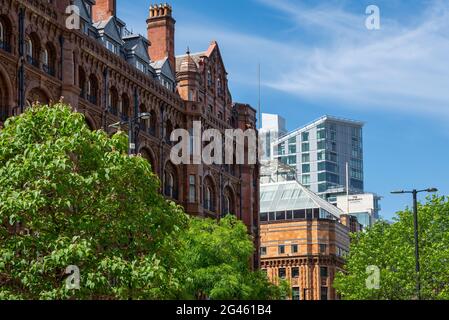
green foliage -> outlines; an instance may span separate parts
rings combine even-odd
[[[73,112],[62,103],[52,106],[33,106],[22,115],[8,120],[0,134],[0,300],[7,299],[172,299],[176,298],[255,299],[279,298],[282,294],[282,290],[269,284],[265,275],[260,272],[251,272],[249,262],[254,249],[244,224],[231,217],[217,221],[188,218],[178,206],[165,200],[159,193],[159,181],[152,171],[149,163],[141,157],[129,157],[127,153],[127,137],[122,132],[110,137],[104,132],[91,132],[86,125],[83,115]],[[80,289],[75,291],[66,286],[67,266],[77,266],[80,271]]]
[[[53,106],[35,106],[19,117],[9,119],[0,133],[0,299],[163,299],[172,297],[179,291],[178,272],[175,250],[178,246],[176,234],[187,226],[187,218],[180,208],[167,202],[158,192],[159,183],[148,162],[140,157],[128,157],[127,152],[127,137],[120,133],[110,138],[103,131],[92,132],[87,128],[83,115],[73,112],[66,106],[60,104]],[[67,290],[65,268],[70,265],[78,265],[81,275],[81,290]]]
[[[258,300],[279,299],[282,295],[282,290],[270,284],[265,274],[261,271],[251,272],[250,261],[254,248],[251,237],[247,234],[247,227],[233,216],[229,216],[217,222],[216,220],[191,218],[190,227],[183,237],[184,246],[181,259],[187,271],[186,290],[186,298],[191,298],[203,299],[207,297],[214,300],[243,300],[254,299]]]
[[[351,247],[346,267],[346,273],[338,275],[334,285],[342,295],[344,299],[353,300],[405,300],[416,299],[416,291],[415,286],[416,280],[415,265],[413,213],[409,210],[399,212],[396,221],[391,225],[385,222],[380,222],[366,232],[355,235]],[[422,295],[422,299],[449,299],[449,199],[434,197],[428,199],[427,203],[419,206],[419,228]],[[368,277],[367,266],[377,266],[380,270],[380,289],[368,289],[366,283]]]

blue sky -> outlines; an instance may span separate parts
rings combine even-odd
[[[295,0],[250,0],[240,1],[172,0],[176,25],[176,54],[184,54],[188,45],[192,52],[205,51],[212,40],[218,41],[227,69],[234,101],[249,103],[257,107],[257,64],[262,64],[262,112],[281,114],[288,120],[288,129],[294,129],[325,114],[365,121],[364,141],[365,155],[365,190],[383,195],[382,215],[388,219],[411,203],[409,196],[392,196],[388,192],[399,189],[438,187],[443,195],[449,195],[449,50],[449,2],[441,0],[385,1],[343,0],[339,1]],[[118,15],[136,32],[146,34],[146,21],[150,0],[118,1]],[[372,3],[380,7],[381,30],[371,31],[365,27],[366,7]]]

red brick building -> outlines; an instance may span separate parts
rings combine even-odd
[[[126,24],[117,17],[116,0],[0,0],[0,127],[8,116],[19,114],[35,101],[46,103],[64,98],[77,111],[85,114],[88,125],[93,129],[103,129],[108,131],[111,124],[126,120],[135,115],[135,111],[151,113],[151,118],[140,123],[138,137],[138,151],[149,160],[161,180],[163,193],[183,206],[189,214],[205,217],[219,218],[230,212],[245,222],[258,243],[259,179],[258,167],[253,165],[188,165],[176,166],[171,163],[169,157],[172,144],[169,138],[173,129],[179,128],[192,129],[193,120],[201,121],[203,129],[214,128],[221,130],[236,128],[256,128],[256,111],[248,105],[233,103],[228,87],[227,75],[218,44],[213,41],[205,52],[175,57],[175,23],[170,5],[159,5],[150,7],[147,23],[147,37],[131,33],[126,28]],[[258,268],[259,262],[257,253],[253,263]]]

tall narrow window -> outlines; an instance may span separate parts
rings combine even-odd
[[[43,58],[42,60],[44,65],[48,66],[49,62],[49,54],[47,49],[46,48],[43,52]]]
[[[189,202],[191,203],[195,203],[196,201],[196,185],[195,180],[196,180],[194,175],[190,175],[189,178]]]
[[[172,174],[170,173],[166,173],[165,176],[165,195],[171,198],[174,198],[174,178]]]
[[[108,105],[110,112],[114,115],[118,115],[118,94],[117,90],[113,87],[109,90]]]
[[[87,89],[88,101],[93,104],[97,104],[98,87],[96,78],[94,77],[96,76],[91,75],[88,80],[87,87]]]
[[[210,70],[208,70],[207,73],[207,82],[209,87],[213,86],[212,85],[212,74]]]
[[[29,37],[26,41],[26,50],[27,58],[29,61],[30,63],[33,58],[33,43],[31,39]]]
[[[300,274],[299,267],[292,267],[291,271],[292,273],[292,278],[299,278]]]
[[[280,279],[285,279],[286,277],[286,269],[284,268],[279,268],[278,271],[278,275]]]
[[[218,78],[217,82],[218,94],[221,95],[222,93],[222,82],[220,78]]]
[[[2,46],[5,40],[5,30],[2,22],[0,20],[0,42]]]
[[[278,253],[281,254],[285,254],[285,246],[284,245],[280,245],[278,248]]]
[[[44,48],[43,52],[42,53],[42,67],[44,72],[52,76],[55,76],[55,61],[56,57],[55,50],[52,44],[51,43],[47,43]]]
[[[125,94],[122,95],[121,108],[121,118],[123,121],[127,121],[129,120],[130,110],[130,104],[128,96]]]
[[[231,202],[229,196],[225,196],[224,201],[224,212],[222,212],[226,215],[230,214],[231,213],[230,210]]]
[[[292,300],[296,301],[299,300],[300,300],[300,288],[294,287],[292,290]]]
[[[212,193],[210,188],[208,186],[206,189],[205,201],[206,203],[206,209],[210,210],[210,211],[212,210],[211,195]]]

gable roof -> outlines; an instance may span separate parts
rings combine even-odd
[[[106,20],[99,21],[93,24],[93,25],[99,32],[102,37],[105,34],[112,39],[118,43],[121,44],[123,43],[116,18],[113,15]]]
[[[148,48],[150,44],[148,40],[142,36],[137,34],[134,34],[123,37],[124,44],[124,48],[127,53],[131,53],[148,63],[150,63],[150,58],[148,52]]]
[[[175,76],[174,76],[172,68],[170,65],[169,59],[166,56],[166,58],[156,61],[150,63],[151,67],[153,67],[156,72],[159,76],[161,74],[163,75],[174,82],[176,82]]]
[[[75,0],[74,3],[80,10],[80,17],[86,21],[90,22],[91,21],[91,17],[86,7],[86,2],[83,0]]]
[[[211,42],[211,43],[206,51],[190,54],[190,55],[193,60],[197,65],[197,68],[199,68],[199,63],[203,57],[211,57],[214,52],[217,51],[218,56],[221,63],[225,72],[226,73],[227,73],[225,65],[217,42],[215,40]],[[183,54],[185,55],[180,55],[176,56],[176,71],[178,72],[184,59],[187,55],[188,54]]]

